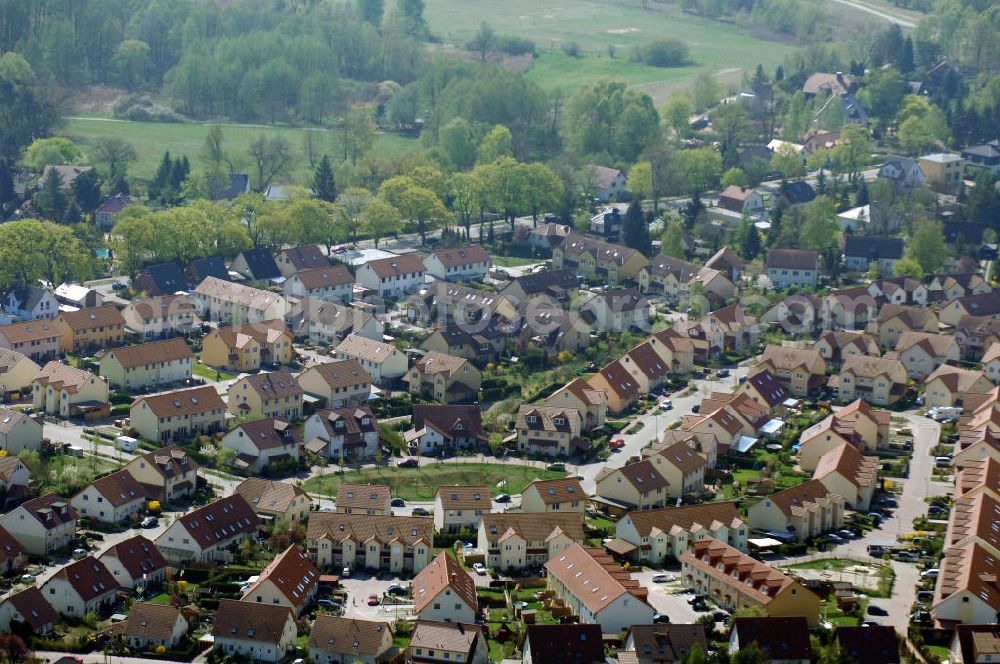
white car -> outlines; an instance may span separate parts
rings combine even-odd
[[[477,562],[473,564],[473,570],[479,575],[486,575],[486,569],[483,563]]]
[[[652,576],[651,578],[652,582],[657,583],[666,583],[674,580],[675,577],[673,575],[660,573]]]
[[[663,400],[659,404],[659,408],[664,411],[671,410],[673,407],[672,400],[668,398]]]
[[[935,568],[931,568],[923,571],[920,573],[921,578],[936,578],[939,574],[939,569]]]

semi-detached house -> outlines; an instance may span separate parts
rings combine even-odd
[[[285,463],[299,459],[299,440],[291,423],[285,418],[268,417],[263,419],[244,422],[228,432],[222,439],[220,443],[223,448],[232,449],[235,454],[234,463],[236,467],[256,474],[262,473],[272,463]]]
[[[766,370],[783,383],[792,395],[805,398],[812,389],[820,387],[826,380],[826,362],[817,350],[770,345],[765,348],[760,361],[752,370],[754,374]]]
[[[668,482],[651,461],[644,460],[618,468],[605,467],[596,477],[596,495],[605,501],[619,508],[646,510],[664,507],[668,496]]]
[[[242,496],[237,494],[216,501],[178,517],[155,541],[156,546],[170,563],[209,562],[228,563],[233,560],[233,553],[229,550],[243,541],[257,539],[261,520]]]
[[[258,580],[243,594],[242,601],[268,605],[278,605],[290,607],[299,616],[315,597],[319,583],[319,571],[313,563],[294,543],[280,554],[258,575]]]
[[[581,428],[581,413],[575,409],[568,409],[544,406],[522,405],[519,409],[515,423],[518,449],[528,454],[548,456],[568,456],[575,451],[586,449],[587,443],[580,438]]]
[[[110,547],[100,556],[100,560],[107,568],[120,586],[130,589],[141,587],[146,589],[159,587],[165,580],[167,562],[152,541],[141,535],[137,535]]]
[[[102,306],[81,309],[76,311],[61,313],[53,319],[51,325],[60,337],[60,350],[65,353],[78,353],[121,345],[124,341],[124,331],[125,321],[118,309],[113,306]]]
[[[105,379],[82,369],[57,361],[49,361],[32,380],[32,404],[36,411],[67,418],[79,415],[107,415],[110,392],[108,383]]]
[[[348,406],[334,409],[320,409],[306,420],[304,428],[304,437],[306,450],[332,460],[347,459],[373,460],[378,451],[379,439],[378,423],[368,406]]]
[[[51,606],[62,615],[72,617],[82,617],[91,612],[97,612],[115,602],[119,586],[110,572],[104,564],[91,555],[67,565],[55,573],[41,588],[43,595]]]
[[[871,403],[884,406],[892,405],[901,399],[906,391],[908,379],[906,369],[901,361],[894,357],[875,357],[863,355],[850,355],[844,362],[840,372],[831,376],[828,385],[837,390],[837,396],[840,401],[853,401],[857,399],[863,399]]]
[[[961,357],[961,351],[955,338],[950,335],[926,333],[909,331],[902,334],[899,338],[895,348],[909,375],[914,378],[921,379],[926,378],[936,369],[943,364],[957,364]]]
[[[212,632],[214,640],[213,649],[224,656],[245,658],[252,661],[279,662],[294,646],[298,635],[294,612],[288,606],[259,604],[222,598],[219,604]]]
[[[553,513],[560,514],[569,513],[576,514],[581,520],[587,506],[587,496],[579,480],[574,477],[546,480],[536,479],[523,490],[521,498],[521,511],[528,513]]]
[[[199,464],[177,445],[171,445],[155,451],[142,453],[128,463],[125,467],[145,488],[151,500],[157,500],[163,503],[170,503],[187,497],[193,494],[197,488],[198,481],[197,472]]]
[[[357,360],[350,359],[311,365],[295,378],[307,397],[314,399],[321,405],[330,408],[338,408],[350,405],[361,405],[366,404],[371,393],[372,378]]]
[[[355,281],[359,286],[373,291],[381,298],[398,298],[420,289],[425,283],[426,268],[422,260],[416,255],[407,254],[371,261],[357,268]]]
[[[486,564],[493,569],[501,571],[539,566],[559,555],[572,544],[585,542],[582,521],[578,515],[572,513],[562,514],[552,513],[504,512],[484,515],[478,529],[478,547],[486,555]]]
[[[750,525],[755,529],[767,532],[789,533],[795,540],[806,541],[822,533],[842,527],[844,520],[844,497],[831,492],[820,480],[810,480],[799,485],[771,494],[750,507],[748,513]]]
[[[462,623],[473,623],[479,613],[476,585],[469,573],[452,557],[446,551],[442,551],[415,576],[411,585],[414,601],[414,610],[420,619]]]
[[[349,303],[353,299],[354,277],[345,266],[340,265],[301,270],[293,274],[284,282],[283,289],[286,297],[292,297],[301,298],[306,296],[320,300],[345,304]]]
[[[0,517],[0,525],[16,539],[28,553],[39,556],[46,556],[70,544],[74,540],[78,515],[76,509],[55,493],[49,493],[24,503]]]
[[[456,532],[477,530],[484,514],[491,513],[492,499],[488,488],[480,485],[456,485],[438,487],[435,497],[433,515],[435,531],[452,533]]]
[[[336,358],[343,360],[351,359],[357,361],[366,372],[370,375],[373,382],[380,386],[385,386],[407,374],[408,362],[406,355],[392,344],[369,339],[352,334],[347,336],[335,349]]]
[[[209,386],[138,397],[130,406],[130,425],[142,438],[154,442],[163,442],[189,439],[195,435],[212,433],[224,430],[226,405],[214,387]]]
[[[272,418],[278,417],[293,421],[301,419],[304,393],[290,372],[282,370],[274,372],[253,374],[240,378],[230,385],[227,394],[229,411],[236,416],[254,414]]]
[[[393,652],[393,635],[389,623],[322,614],[317,616],[310,630],[309,643],[309,658],[317,664],[384,664],[391,659]]]
[[[293,337],[280,319],[270,319],[247,324],[221,327],[211,332],[203,338],[202,363],[212,367],[219,367],[238,372],[250,372],[259,370],[263,364],[287,365],[293,360]]]
[[[165,295],[163,296],[132,300],[122,311],[127,330],[137,333],[146,340],[169,337],[192,332],[194,328],[193,318],[195,311],[195,305],[184,295]]]

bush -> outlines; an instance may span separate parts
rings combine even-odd
[[[497,40],[497,50],[509,55],[516,56],[527,54],[534,56],[536,52],[534,42],[526,38],[514,36],[500,36]]]
[[[687,64],[689,60],[689,51],[687,45],[677,40],[667,39],[656,41],[640,46],[633,50],[631,60],[656,67],[678,67]]]
[[[582,50],[578,42],[572,41],[563,45],[563,50],[565,54],[571,57],[577,58],[582,57]]]

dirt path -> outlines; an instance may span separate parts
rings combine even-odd
[[[912,21],[871,6],[858,0],[832,0],[839,4],[847,6],[884,19],[892,23],[908,28],[916,28],[917,24]]]

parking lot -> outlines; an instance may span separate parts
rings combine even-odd
[[[685,589],[679,581],[656,583],[652,581],[653,575],[664,573],[654,570],[645,570],[641,572],[634,572],[630,575],[649,591],[648,602],[658,613],[668,615],[671,623],[694,623],[706,612],[697,612],[687,603],[694,595],[689,592],[681,592]],[[679,576],[679,572],[666,572],[666,574],[677,577]]]
[[[381,602],[387,588],[394,583],[409,587],[411,581],[385,575],[383,580],[362,572],[355,572],[351,578],[341,579],[341,585],[347,593],[344,609],[344,615],[348,617],[382,621],[410,617],[412,605],[386,605],[368,606],[368,597],[375,594]]]

